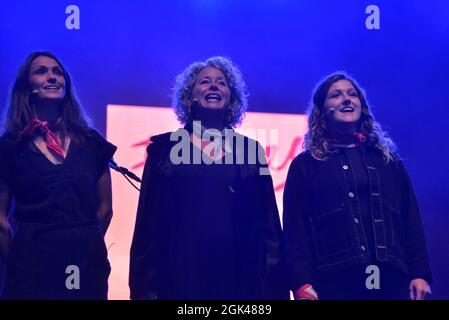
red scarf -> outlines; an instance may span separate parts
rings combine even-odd
[[[361,143],[365,142],[367,139],[365,135],[361,132],[357,131],[359,132],[355,132],[353,133],[357,140]]]
[[[51,150],[62,158],[64,158],[64,151],[55,134],[49,127],[48,122],[38,120],[38,119],[34,118],[23,130],[20,134],[20,139],[30,136],[37,130],[39,130],[46,142],[47,148]]]

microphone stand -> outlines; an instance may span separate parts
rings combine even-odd
[[[140,183],[142,182],[140,178],[126,168],[118,165],[112,158],[109,162],[109,167],[114,170],[122,174],[134,188],[140,191],[140,189],[135,185],[133,183],[129,178],[130,178]]]

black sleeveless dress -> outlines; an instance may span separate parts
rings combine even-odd
[[[105,244],[96,216],[97,207],[96,192],[97,181],[105,171],[116,148],[95,131],[91,130],[82,143],[71,142],[64,163],[56,165],[51,162],[36,148],[29,142],[17,142],[6,134],[0,138],[0,192],[8,191],[14,200],[12,214],[14,221],[14,233],[6,264],[6,280],[3,298],[10,299],[107,299],[107,281],[110,271]]]

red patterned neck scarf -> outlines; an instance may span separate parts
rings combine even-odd
[[[34,118],[23,130],[20,134],[20,138],[28,137],[35,133],[37,129],[46,141],[47,148],[52,151],[58,155],[62,158],[64,158],[64,151],[55,134],[49,127],[48,122],[38,120],[38,119]]]

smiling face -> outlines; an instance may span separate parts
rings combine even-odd
[[[30,68],[29,83],[30,81],[31,90],[39,99],[62,100],[65,95],[65,82],[64,73],[61,67],[57,61],[47,56],[38,56],[33,61]]]
[[[212,109],[222,109],[229,106],[231,94],[227,79],[222,71],[214,67],[205,67],[198,73],[192,92],[192,101],[198,101],[202,107]]]
[[[324,107],[327,112],[329,112],[329,120],[331,125],[345,125],[356,126],[361,116],[361,103],[358,92],[350,81],[346,80],[340,80],[335,82],[334,82],[328,91],[326,98],[324,102]]]

